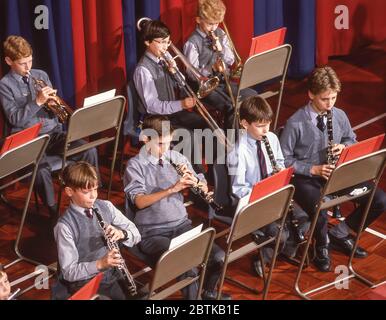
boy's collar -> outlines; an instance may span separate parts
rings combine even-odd
[[[207,36],[207,34],[203,31],[201,29],[199,25],[198,24],[196,29],[199,34],[202,38],[206,38]]]
[[[166,154],[168,151],[165,152],[160,158],[158,157],[153,156],[150,152],[151,151],[147,151],[147,159],[151,164],[156,165],[158,164],[160,159],[162,159],[165,163]]]
[[[149,58],[157,63],[159,62],[160,58],[155,56],[150,50],[146,50],[145,55],[147,55]]]
[[[22,81],[22,77],[24,77],[12,69],[10,69],[10,72],[12,76],[13,77],[18,81]]]
[[[78,213],[83,214],[81,215],[86,215],[84,211],[85,209],[89,209],[88,208],[84,208],[76,204],[71,200],[70,205],[70,207]]]

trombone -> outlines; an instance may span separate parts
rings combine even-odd
[[[223,24],[224,31],[228,37],[230,46],[233,52],[235,57],[235,61],[232,68],[230,76],[233,79],[240,79],[243,67],[243,63],[241,58],[239,54],[236,49],[229,32],[227,27],[224,20],[223,22],[222,20],[222,26]]]
[[[230,149],[232,145],[221,128],[217,124],[201,101],[198,99],[205,97],[217,87],[219,83],[219,79],[217,77],[207,78],[201,75],[190,63],[178,48],[172,43],[169,46],[175,55],[174,57],[167,51],[162,54],[162,57],[166,63],[168,70],[180,88],[190,97],[195,99],[197,110],[212,130],[217,138],[218,138],[221,144]],[[198,81],[200,81],[200,87],[197,94],[194,91],[187,83],[184,76],[177,66],[174,60],[178,57],[185,66],[193,75],[197,76]],[[150,18],[144,17],[137,22],[138,31],[142,29],[142,22],[145,20],[151,20]]]
[[[220,81],[218,77],[214,77],[210,78],[206,77],[199,72],[186,58],[174,45],[175,44],[171,43],[170,47],[174,53],[178,56],[183,64],[193,77],[197,80],[199,84],[199,88],[196,95],[200,99],[204,98],[208,95],[214,90],[216,89]],[[143,21],[151,21],[151,19],[147,17],[142,17],[144,18],[139,19],[137,23],[137,29],[141,32]]]

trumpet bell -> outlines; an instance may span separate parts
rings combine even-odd
[[[208,79],[204,81],[201,81],[200,86],[197,93],[197,97],[200,99],[204,98],[208,95],[214,90],[216,89],[219,84],[220,81],[218,77],[217,77],[208,78]]]

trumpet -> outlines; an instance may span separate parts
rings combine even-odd
[[[236,103],[235,98],[232,91],[226,65],[221,55],[222,54],[221,52],[217,50],[216,42],[219,41],[219,37],[213,32],[215,31],[210,31],[209,33],[209,37],[211,38],[213,45],[213,49],[217,54],[216,64],[219,72],[223,75],[227,89],[232,104],[235,109]]]
[[[97,208],[92,208],[92,210],[97,218],[98,222],[100,226],[103,231],[107,246],[109,250],[111,250],[116,249],[120,255],[121,263],[117,268],[123,277],[125,281],[127,284],[127,288],[130,295],[133,296],[137,295],[137,290],[135,282],[133,277],[130,273],[126,264],[121,254],[119,246],[117,242],[113,242],[107,234],[106,229],[107,229],[107,225],[105,221],[103,219]]]
[[[62,99],[54,93],[53,93],[44,105],[45,108],[53,113],[57,116],[59,121],[62,123],[66,123],[69,119],[73,113],[73,112],[72,108],[67,105],[64,101],[63,99]],[[47,86],[46,82],[40,79],[38,79],[32,76],[30,72],[28,72],[28,73],[32,80],[34,84],[34,88],[38,91]]]

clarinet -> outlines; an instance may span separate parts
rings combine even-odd
[[[333,150],[334,143],[333,138],[333,128],[332,113],[330,109],[328,112],[327,110],[327,132],[328,136],[327,157],[327,164],[331,165],[335,165],[339,157],[334,155]],[[341,218],[342,214],[340,210],[340,205],[335,205],[333,208],[333,217],[336,218]]]
[[[293,230],[298,242],[302,242],[306,239],[303,233],[300,229],[299,226],[299,222],[298,220],[294,218],[294,200],[291,200],[289,207],[288,212],[290,219],[290,224]],[[272,174],[274,174],[278,173],[281,169],[278,165],[271,147],[267,136],[263,136],[261,141],[263,141],[273,170]]]
[[[204,191],[201,186],[198,185],[198,183],[195,185],[190,187],[190,190],[195,194],[199,196],[209,205],[217,212],[223,209],[223,207],[214,201],[213,194],[212,194],[208,192],[204,192]],[[170,161],[170,163],[177,172],[181,177],[185,174],[183,172],[181,169],[182,165],[179,165],[175,163],[169,158],[165,160]]]
[[[122,261],[120,265],[117,267],[119,272],[120,272],[128,286],[127,286],[129,294],[134,297],[137,293],[137,290],[135,282],[127,267],[127,266],[121,254],[119,246],[117,242],[115,241],[111,241],[109,236],[108,236],[106,231],[107,227],[107,226],[97,208],[92,208],[92,210],[95,214],[97,218],[98,222],[100,226],[103,231],[107,246],[110,252],[113,249],[117,249],[118,252],[120,256],[121,261]]]
[[[327,131],[328,137],[327,156],[327,164],[331,165],[335,165],[338,159],[338,157],[334,155],[332,150],[333,150],[334,143],[333,138],[333,128],[332,117],[332,113],[331,111],[327,111]]]

